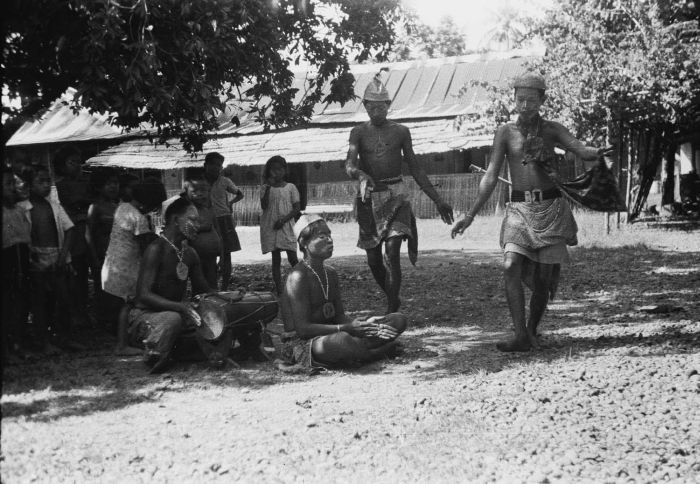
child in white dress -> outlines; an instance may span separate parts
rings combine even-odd
[[[298,263],[297,251],[297,244],[293,229],[295,218],[300,212],[300,195],[295,185],[285,182],[286,170],[286,160],[280,156],[274,156],[267,161],[263,173],[263,182],[260,193],[262,212],[260,223],[261,246],[263,254],[272,252],[272,273],[278,295],[281,290],[281,251],[285,251],[289,262],[292,267]]]

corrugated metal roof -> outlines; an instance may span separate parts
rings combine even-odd
[[[204,152],[213,151],[219,152],[226,158],[226,164],[249,165],[263,165],[272,155],[282,155],[289,163],[335,161],[345,159],[351,126],[333,127],[323,127],[317,126],[310,128],[262,133],[257,135],[220,137],[207,142],[204,147]],[[104,151],[89,160],[91,165],[114,166],[130,168],[175,169],[202,165],[204,156],[193,157],[186,153],[178,146],[153,145],[144,139],[126,141]],[[441,119],[402,123],[411,129],[414,151],[418,154],[437,153],[459,148],[491,145],[492,135],[466,137],[454,130],[452,120]]]
[[[463,97],[458,96],[459,90],[473,80],[488,80],[494,82],[504,82],[523,69],[523,64],[531,57],[531,53],[521,52],[483,54],[387,64],[368,64],[352,66],[352,72],[356,76],[355,93],[360,97],[374,75],[382,67],[390,68],[386,83],[393,100],[389,118],[402,121],[431,118],[451,118],[459,115],[478,112],[481,104],[487,101],[486,93],[482,88],[469,87]],[[137,132],[126,133],[109,124],[106,116],[92,115],[83,109],[76,116],[64,99],[55,102],[42,118],[24,124],[7,142],[9,146],[119,138],[138,135]],[[361,122],[368,119],[361,101],[357,99],[343,105],[318,103],[309,124],[318,125]],[[239,108],[233,106],[220,116],[222,121],[217,135],[250,134],[264,137],[261,125]],[[302,90],[307,73],[298,71],[292,87]],[[237,113],[241,122],[238,126],[229,121]]]

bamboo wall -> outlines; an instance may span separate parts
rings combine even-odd
[[[455,174],[451,175],[430,175],[429,178],[443,198],[457,211],[466,211],[476,197],[481,174]],[[351,181],[318,183],[308,184],[308,205],[352,205],[357,189],[357,182]],[[259,186],[240,186],[244,194],[244,199],[234,205],[234,215],[238,225],[258,225],[260,215]],[[413,179],[410,177],[404,178],[411,194],[414,213],[420,218],[434,218],[439,216],[434,204],[426,195],[422,193]],[[498,204],[502,206],[505,188],[502,183],[498,183],[496,189],[480,213],[493,214]]]

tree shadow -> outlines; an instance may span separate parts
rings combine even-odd
[[[402,338],[405,343],[405,353],[396,359],[380,362],[349,372],[360,375],[388,371],[433,379],[455,374],[494,373],[515,365],[536,361],[554,362],[573,357],[593,358],[601,351],[618,349],[628,356],[696,352],[700,346],[699,323],[686,323],[700,312],[700,302],[694,295],[700,284],[700,252],[676,253],[635,247],[578,249],[573,254],[573,266],[564,272],[559,294],[542,322],[546,350],[521,354],[506,354],[496,351],[495,342],[511,335],[509,315],[502,288],[501,257],[492,251],[434,251],[422,255],[418,266],[404,269],[403,312],[409,316],[412,326]],[[286,383],[307,380],[308,376],[282,373],[271,364],[244,363],[241,370],[210,371],[201,363],[181,362],[165,375],[149,376],[139,358],[116,357],[111,354],[113,340],[96,331],[83,334],[93,350],[4,368],[2,407],[4,417],[24,417],[31,420],[56,420],[64,417],[106,412],[157,399],[170,392],[184,392],[194,388],[208,389],[214,387],[258,389]],[[346,308],[359,314],[381,314],[386,303],[361,256],[333,259],[339,272]],[[650,304],[684,307],[683,311],[649,315],[638,311],[637,306]],[[254,279],[268,267],[255,263],[238,272]],[[665,329],[648,334],[644,332],[644,323],[663,321]],[[606,327],[612,324],[618,329],[614,334],[606,332]]]

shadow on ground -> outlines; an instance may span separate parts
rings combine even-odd
[[[480,372],[497,372],[525,361],[556,361],[574,356],[595,358],[596,350],[615,348],[642,356],[660,353],[697,351],[700,341],[697,318],[700,308],[695,292],[700,285],[700,252],[673,253],[636,246],[619,248],[578,248],[572,252],[572,265],[565,269],[558,297],[552,304],[543,323],[545,350],[520,354],[505,354],[495,351],[495,342],[511,335],[510,322],[503,290],[499,254],[489,251],[440,251],[422,252],[417,267],[410,267],[404,258],[403,310],[412,320],[412,328],[404,337],[405,353],[395,360],[376,363],[350,373],[365,374],[387,371],[412,377],[437,378],[450,374],[470,374]],[[214,387],[259,388],[305,380],[306,376],[283,374],[270,364],[247,363],[240,371],[211,371],[199,363],[179,363],[168,375],[148,376],[139,358],[114,357],[111,353],[112,339],[94,331],[83,334],[83,342],[89,344],[93,351],[78,355],[71,354],[3,369],[2,416],[44,420],[109,411],[156,399],[164,393],[203,390]],[[346,307],[351,315],[383,312],[385,302],[362,257],[333,258],[332,264],[338,269]],[[267,263],[238,267],[236,285],[255,284],[269,279]],[[671,308],[668,313],[648,314],[638,308],[650,305]],[[650,332],[646,326],[652,322],[659,327]],[[608,334],[606,327],[616,326],[615,334]]]

